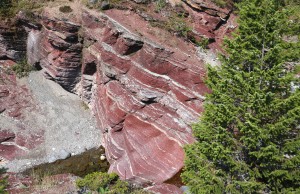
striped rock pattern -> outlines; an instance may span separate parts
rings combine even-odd
[[[184,154],[182,146],[193,141],[190,124],[196,121],[202,109],[203,94],[207,91],[202,79],[205,73],[201,60],[194,57],[187,58],[185,52],[166,49],[162,46],[136,35],[107,16],[103,15],[93,15],[85,11],[83,14],[84,34],[86,45],[83,51],[82,84],[91,83],[91,104],[103,134],[107,157],[111,164],[110,171],[117,172],[122,178],[133,179],[139,182],[152,182],[161,183],[173,176],[183,167]]]
[[[156,28],[151,26],[138,15],[129,10],[109,10],[104,13],[83,9],[72,23],[67,19],[59,19],[47,14],[40,17],[41,29],[32,29],[28,31],[27,52],[27,57],[31,64],[39,64],[44,70],[46,76],[63,86],[66,90],[78,94],[91,107],[103,134],[103,144],[106,150],[106,156],[111,165],[110,172],[117,172],[122,178],[142,183],[162,183],[179,173],[183,166],[184,155],[183,146],[194,141],[191,128],[191,124],[197,121],[203,109],[204,94],[209,92],[203,81],[205,77],[205,63],[193,45],[175,36],[168,36]],[[197,1],[185,1],[184,7],[190,12],[190,16],[199,22],[195,24],[193,32],[200,36],[204,36],[216,41],[216,45],[211,48],[219,48],[220,37],[228,32],[229,24],[223,25],[229,17],[230,12],[225,10],[204,9],[202,4]]]

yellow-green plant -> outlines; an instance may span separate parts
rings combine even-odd
[[[176,33],[178,36],[187,38],[188,34],[192,29],[186,22],[183,16],[173,14],[175,15],[170,16],[166,24],[166,28],[170,31]]]
[[[6,169],[2,168],[0,168],[0,194],[5,194],[7,193],[6,188],[8,185],[7,178],[4,174],[6,171]]]
[[[41,6],[44,1],[30,0],[1,0],[0,3],[0,19],[1,17],[8,18],[13,17],[20,11],[30,12],[30,11],[41,7]]]
[[[112,193],[121,194],[125,194],[128,190],[128,183],[119,179],[118,175],[115,173],[107,174],[109,173],[99,172],[94,172],[87,175],[82,179],[78,179],[76,182],[76,185],[81,188],[83,187],[87,187],[89,189],[93,191],[98,191],[100,190],[106,193],[114,194]]]
[[[225,7],[226,5],[226,1],[222,0],[213,0],[213,2],[217,5],[221,7]]]
[[[155,10],[156,12],[160,12],[163,8],[165,8],[167,4],[166,0],[156,0],[155,3]]]
[[[35,69],[32,65],[28,64],[26,60],[23,60],[17,63],[13,66],[12,65],[12,69],[16,74],[19,79],[20,78],[28,76],[31,71],[35,70]]]

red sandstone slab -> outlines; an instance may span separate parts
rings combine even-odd
[[[144,104],[140,102],[131,94],[118,83],[120,82],[114,81],[110,81],[107,85],[107,94],[113,98],[113,100],[117,102],[119,106],[120,107],[128,113],[132,113],[141,108],[144,107]]]
[[[164,91],[169,91],[170,89],[168,82],[170,82],[169,81],[162,77],[155,76],[147,72],[142,70],[138,67],[134,67],[133,65],[128,73],[128,76],[130,76],[133,78],[137,79],[144,84],[153,88],[155,88]]]

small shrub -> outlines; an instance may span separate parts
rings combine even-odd
[[[30,12],[39,8],[41,8],[44,1],[32,0],[0,0],[0,17],[9,18],[13,17],[20,11]]]
[[[89,108],[89,107],[83,100],[81,103],[81,107],[82,106],[84,110],[88,110]]]
[[[0,3],[0,16],[3,17],[9,14],[10,10],[11,6],[12,8],[12,4],[11,0],[1,0]]]
[[[214,3],[218,6],[222,8],[226,6],[226,1],[222,0],[213,0]]]
[[[202,38],[201,40],[196,42],[197,46],[202,47],[200,48],[207,49],[208,48],[209,40],[208,38]]]
[[[300,65],[299,64],[295,66],[294,69],[295,74],[299,74],[300,72]]]
[[[8,186],[7,177],[3,175],[6,171],[6,169],[2,168],[0,168],[0,192],[1,194],[5,194],[7,193],[6,188]]]
[[[109,191],[105,193],[117,193],[119,194],[126,193],[128,189],[128,183],[124,181],[121,181],[116,173],[111,173],[111,174],[100,172],[94,172],[92,173],[87,175],[82,179],[80,179],[76,181],[76,185],[79,187],[86,187],[93,191],[103,191],[104,188],[108,188]]]
[[[168,30],[177,34],[178,36],[187,38],[189,32],[192,30],[191,27],[186,24],[186,21],[185,21],[183,16],[172,15],[167,22],[166,26]]]
[[[204,49],[207,49],[209,44],[209,38],[203,37],[201,37],[200,41],[198,37],[197,39],[193,34],[189,34],[188,38],[191,42],[200,47]]]
[[[69,13],[73,11],[71,7],[69,6],[61,6],[59,9],[60,12],[65,13]]]
[[[107,174],[109,173],[98,172],[94,172],[87,175],[82,179],[78,179],[76,182],[76,185],[81,188],[84,188],[91,191],[95,191],[101,194],[151,194],[152,192],[144,190],[139,186],[131,184],[125,181],[120,180],[117,174],[115,173]]]
[[[155,1],[155,12],[159,12],[164,8],[165,8],[167,4],[166,0],[159,0]]]
[[[21,78],[29,75],[29,72],[35,70],[35,69],[32,65],[28,64],[26,60],[23,60],[15,64],[12,68],[12,69],[16,74],[18,78]]]
[[[101,194],[105,194],[109,192],[109,190],[106,186],[106,188],[101,187],[98,189],[98,193]]]
[[[127,193],[129,184],[126,182],[118,179],[114,184],[110,186],[109,191],[110,189],[109,193],[116,194],[125,194]]]

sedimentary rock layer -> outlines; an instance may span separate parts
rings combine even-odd
[[[187,60],[179,60],[182,58],[187,59],[185,52],[170,50],[147,39],[139,37],[106,15],[100,14],[94,15],[88,12],[83,12],[83,20],[84,38],[90,42],[83,50],[83,83],[86,83],[84,70],[93,65],[97,67],[94,73],[94,90],[92,98],[92,106],[104,135],[104,144],[106,148],[106,153],[111,165],[110,171],[115,171],[124,178],[137,180],[141,182],[155,182],[160,183],[173,176],[182,168],[184,155],[182,145],[193,142],[190,124],[196,121],[202,109],[203,94],[207,91],[202,79],[205,73],[203,64],[200,59],[193,57]]]
[[[111,164],[110,170],[118,173],[122,178],[144,183],[154,182],[162,183],[169,179],[179,172],[183,166],[184,153],[182,147],[186,144],[194,142],[190,125],[197,120],[201,113],[205,93],[209,92],[204,83],[205,73],[205,61],[199,55],[194,45],[187,42],[160,29],[153,27],[138,14],[131,10],[109,10],[104,13],[97,12],[93,10],[80,9],[74,20],[57,17],[46,11],[38,18],[37,24],[32,24],[20,16],[28,35],[26,48],[28,63],[43,67],[46,77],[55,81],[69,91],[78,94],[93,110],[103,134],[103,145],[105,146],[107,158]],[[229,17],[230,11],[206,4],[201,1],[188,1],[183,6],[194,24],[192,33],[205,37],[217,42],[215,48],[219,48],[219,38],[224,36],[231,24],[222,26]],[[1,50],[3,43],[0,38],[0,55],[10,58],[6,48]],[[0,95],[6,95],[4,90]],[[23,53],[21,46],[19,50]]]
[[[78,33],[80,26],[70,22],[64,21],[60,21],[54,20],[45,16],[40,20],[43,26],[42,30],[38,32],[33,29],[29,34],[29,40],[28,45],[32,45],[31,48],[35,48],[31,53],[29,59],[33,60],[30,62],[36,62],[40,59],[40,66],[46,70],[46,75],[58,83],[64,88],[70,92],[80,80],[81,58],[82,45],[78,37],[79,37]]]

